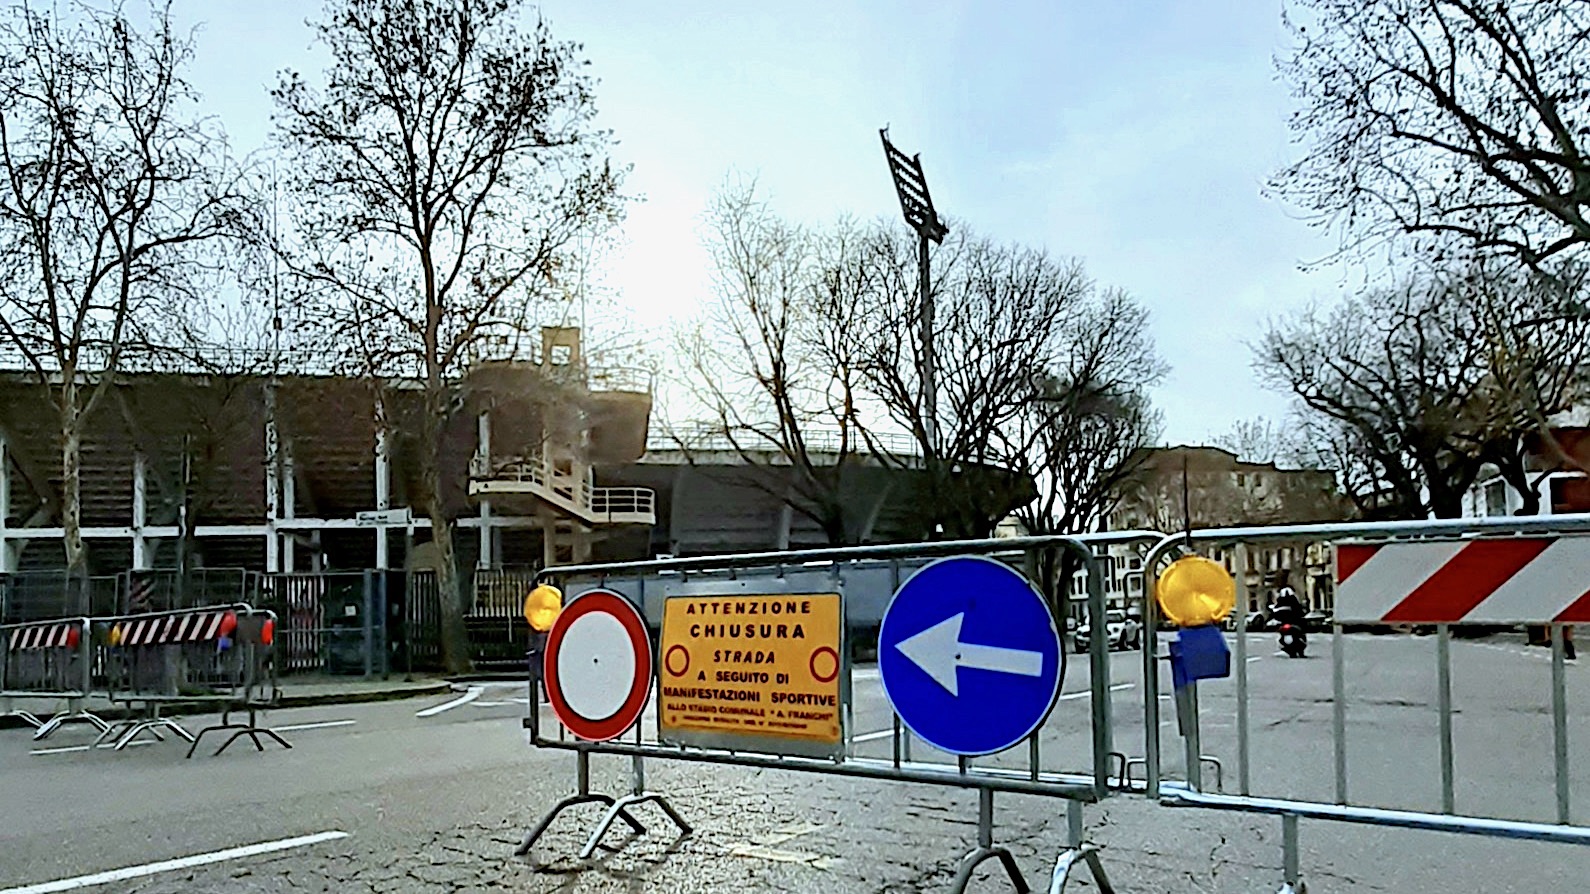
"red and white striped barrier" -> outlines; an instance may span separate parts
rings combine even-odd
[[[215,611],[200,611],[164,615],[146,619],[129,619],[121,626],[119,644],[123,646],[163,645],[210,641],[229,634],[237,625],[237,614],[233,609]]]
[[[12,628],[7,639],[7,650],[13,650],[68,647],[75,646],[80,642],[82,622],[47,622],[34,625],[24,625]]]
[[[1349,623],[1432,624],[1484,623],[1499,624],[1590,623],[1590,535],[1376,543],[1343,543],[1336,545],[1336,620]]]

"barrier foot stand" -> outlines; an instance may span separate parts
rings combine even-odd
[[[293,746],[272,729],[259,726],[257,722],[257,708],[248,708],[248,722],[244,724],[230,723],[230,712],[223,712],[221,723],[200,730],[192,740],[186,757],[191,758],[196,751],[199,741],[206,733],[230,730],[234,731],[212,756],[218,756],[240,737],[247,736],[252,740],[257,752],[262,752],[264,747],[260,739],[262,733],[288,750]]]
[[[33,736],[34,741],[43,740],[66,723],[77,721],[85,722],[91,724],[102,734],[110,728],[110,724],[88,710],[77,708],[71,708],[66,711],[59,712],[43,723],[39,725]]]
[[[956,894],[964,894],[977,866],[986,861],[997,857],[1001,862],[1015,889],[1020,894],[1027,894],[1031,890],[1016,864],[1013,856],[1007,848],[993,846],[993,790],[984,788],[979,790],[978,846],[963,857],[960,868],[950,890]]]
[[[1067,802],[1067,815],[1068,833],[1067,846],[1058,857],[1049,888],[1049,894],[1061,894],[1070,878],[1072,869],[1081,861],[1086,864],[1099,891],[1103,894],[1111,894],[1114,890],[1104,870],[1098,848],[1094,845],[1085,842],[1082,808],[1081,802],[1073,800]]]
[[[1278,894],[1306,894],[1306,885],[1301,881],[1300,864],[1300,850],[1298,838],[1298,819],[1296,815],[1283,814],[1281,818],[1283,829],[1283,868],[1284,882]]]
[[[121,719],[107,725],[107,726],[91,744],[91,747],[111,747],[101,743],[114,742],[128,729],[135,725],[137,720]]]
[[[160,716],[158,707],[155,707],[150,715],[133,723],[126,733],[117,740],[113,750],[118,751],[123,750],[142,732],[148,732],[160,741],[165,741],[160,734],[161,729],[168,729],[192,744],[197,738],[174,720]]]
[[[554,819],[566,809],[583,804],[598,803],[613,806],[616,799],[608,795],[590,792],[589,754],[584,750],[577,752],[577,793],[558,802],[543,817],[514,852],[515,856],[526,856],[540,837],[550,826]],[[617,814],[639,835],[646,831],[645,827],[626,811]]]
[[[27,724],[37,729],[41,727],[44,723],[38,717],[28,711],[20,710],[12,710],[0,715],[1,716],[12,716],[17,717]]]
[[[680,838],[689,836],[693,831],[663,794],[645,791],[643,758],[637,755],[632,758],[632,793],[615,801],[597,826],[578,855],[581,860],[588,860],[594,853],[603,837],[616,819],[628,814],[628,808],[647,803],[655,803],[680,830]]]

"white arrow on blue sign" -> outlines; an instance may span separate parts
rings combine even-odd
[[[884,614],[879,634],[879,669],[886,695],[904,724],[925,742],[947,753],[969,756],[989,754],[1017,745],[1044,722],[1058,695],[1064,668],[1064,654],[1057,629],[1043,599],[1027,579],[1006,564],[982,556],[944,558],[922,567],[897,590]]]

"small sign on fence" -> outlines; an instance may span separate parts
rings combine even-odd
[[[661,636],[660,739],[670,744],[817,757],[837,756],[843,752],[841,675],[843,614],[839,594],[683,596],[669,598],[665,603]]]
[[[360,527],[396,526],[406,526],[412,523],[412,515],[409,507],[402,508],[366,511],[361,511],[356,514],[356,524]]]

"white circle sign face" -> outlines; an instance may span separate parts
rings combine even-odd
[[[629,698],[636,672],[636,656],[629,632],[617,618],[604,612],[589,612],[578,617],[567,629],[556,657],[557,674],[562,694],[569,707],[578,715],[592,721],[604,720],[617,714]]]

